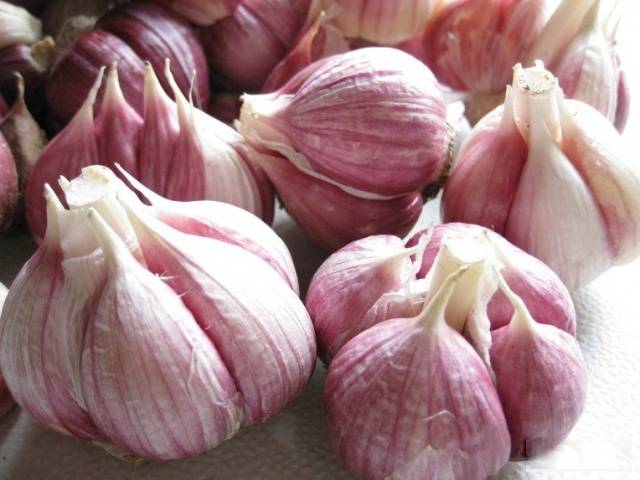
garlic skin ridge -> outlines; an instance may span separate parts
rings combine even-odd
[[[47,234],[34,257],[25,266],[12,286],[0,323],[0,355],[8,385],[20,405],[45,426],[102,444],[113,444],[135,456],[153,459],[178,459],[211,449],[243,426],[264,421],[285,407],[302,389],[314,368],[316,351],[312,324],[295,290],[276,268],[278,251],[271,264],[254,251],[246,250],[239,231],[236,239],[183,233],[159,221],[161,210],[180,217],[180,209],[154,199],[155,205],[146,206],[105,166],[86,167],[78,179],[60,181],[70,210],[65,210],[51,189],[47,189],[49,216]],[[261,286],[246,282],[245,271],[251,271]],[[23,343],[37,344],[42,350],[20,348]],[[182,397],[177,408],[171,398]],[[219,268],[231,261],[235,268]],[[244,244],[254,235],[249,229]]]

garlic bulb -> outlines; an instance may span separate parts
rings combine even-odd
[[[552,326],[536,324],[522,301],[503,282],[502,289],[516,309],[510,324],[492,332],[491,363],[495,375],[496,387],[500,396],[511,435],[511,459],[522,459],[538,456],[556,447],[567,435],[577,421],[584,407],[587,383],[586,368],[578,343],[574,337]]]
[[[357,238],[380,233],[404,234],[417,218],[413,205],[423,186],[437,180],[446,161],[449,143],[446,121],[446,107],[441,90],[429,69],[412,57],[398,50],[386,48],[366,48],[320,60],[306,67],[276,93],[244,96],[238,128],[242,135],[259,148],[276,152],[285,158],[278,161],[264,158],[263,167],[275,185],[286,207],[304,229],[326,246],[334,248]],[[397,218],[385,218],[386,212],[400,208]],[[329,201],[325,204],[313,201],[323,196]],[[309,192],[301,195],[304,188]]]
[[[202,47],[195,31],[187,22],[178,16],[151,2],[136,2],[116,7],[98,20],[96,27],[80,35],[72,46],[57,59],[46,85],[47,100],[51,113],[61,122],[68,122],[81,107],[102,66],[117,63],[124,96],[140,115],[143,111],[142,91],[145,62],[150,62],[156,70],[162,70],[166,57],[172,61],[176,82],[183,93],[191,92],[195,106],[204,107],[208,102],[208,69]],[[169,83],[163,80],[164,89],[171,92]]]
[[[235,90],[255,92],[260,90],[268,75],[294,44],[299,33],[305,22],[311,1],[307,0],[243,0],[231,15],[207,28],[202,35],[202,41],[212,73],[212,82]]]
[[[42,36],[42,28],[41,21],[32,15],[24,8],[17,6],[5,1],[0,1],[0,48],[18,44],[30,44],[39,40]]]
[[[215,200],[229,202],[253,212],[269,222],[273,219],[274,194],[271,186],[258,164],[259,153],[251,147],[230,127],[217,121],[191,105],[182,94],[167,65],[165,75],[177,101],[173,102],[163,90],[151,66],[147,65],[144,86],[144,109],[142,118],[128,102],[120,88],[118,77],[119,69],[112,67],[109,73],[101,107],[95,119],[93,113],[98,91],[103,81],[100,74],[82,107],[65,129],[51,141],[35,164],[26,192],[27,218],[31,231],[37,240],[44,235],[46,220],[46,207],[41,193],[44,183],[54,184],[59,175],[74,177],[85,166],[96,164],[112,166],[117,162],[157,193],[178,200]]]
[[[540,59],[556,75],[566,97],[582,101],[592,106],[612,122],[620,132],[625,128],[628,99],[622,90],[626,87],[615,45],[615,32],[617,24],[612,11],[607,18],[603,18],[604,8],[601,0],[563,0],[533,46],[528,56],[530,61]]]
[[[2,376],[0,374],[0,417],[4,416],[13,406],[14,402],[13,398],[10,393]],[[7,288],[0,282],[0,313],[2,310],[3,306],[7,293]]]
[[[78,179],[60,181],[69,210],[62,206],[51,189],[47,189],[48,213],[47,232],[38,250],[13,283],[1,318],[0,360],[8,387],[20,405],[46,427],[101,443],[112,444],[135,456],[153,459],[178,459],[210,449],[236,433],[241,426],[266,421],[282,409],[302,390],[313,369],[316,350],[311,322],[294,289],[275,267],[285,261],[287,270],[293,265],[284,245],[260,220],[231,206],[209,202],[176,207],[175,203],[152,198],[153,206],[147,206],[106,167],[86,167]],[[267,256],[269,245],[278,245],[269,263],[243,244],[262,237],[266,241],[255,246]],[[234,237],[227,219],[217,226],[217,213],[233,219],[232,209],[242,220]],[[199,215],[210,222],[208,235],[203,236],[192,228]],[[183,216],[170,227],[160,219],[163,215]],[[185,225],[190,234],[179,230]]]
[[[462,272],[454,272],[447,279],[423,310],[415,317],[389,320],[361,333],[340,350],[330,367],[325,392],[327,418],[333,444],[341,457],[353,472],[366,479],[404,478],[437,479],[446,478],[485,479],[497,472],[508,461],[510,445],[508,430],[498,397],[487,368],[463,336],[447,324],[444,317],[445,308]]]
[[[383,45],[390,45],[404,41],[416,35],[423,29],[436,2],[432,0],[404,0],[393,2],[382,0],[323,0],[323,4],[327,7],[337,6],[338,14],[335,20],[336,25],[346,37],[357,38]]]
[[[475,288],[461,281],[465,289],[456,289],[452,303],[458,305],[458,311],[447,310],[447,321],[460,331],[467,322],[471,311],[469,290],[476,291],[484,281],[495,287],[484,299],[483,307],[487,313],[487,329],[495,330],[508,324],[514,311],[510,302],[493,284],[493,269],[497,269],[508,284],[522,299],[536,321],[552,325],[574,336],[576,327],[576,315],[569,292],[556,275],[543,263],[527,254],[493,232],[479,226],[453,223],[438,225],[414,235],[404,248],[400,239],[392,236],[374,236],[355,241],[331,255],[316,272],[309,286],[305,303],[315,325],[321,357],[328,362],[352,338],[360,332],[382,321],[398,316],[409,316],[417,314],[422,305],[426,289],[430,282],[440,282],[457,267],[469,267],[470,271],[465,278],[478,282]],[[448,244],[443,248],[445,238],[449,239]]]
[[[508,88],[504,105],[487,115],[472,131],[460,149],[444,190],[442,209],[444,222],[459,221],[484,225],[502,234],[511,242],[540,259],[552,268],[571,290],[589,282],[612,266],[628,262],[640,254],[640,170],[623,152],[619,135],[603,115],[584,103],[564,98],[555,78],[539,64],[530,68],[515,67],[513,87]],[[468,195],[469,190],[475,192],[471,202]]]
[[[205,1],[199,0],[154,0],[158,3],[165,5],[197,25],[202,26],[207,26],[230,15],[241,1],[239,0],[209,0]]]
[[[4,137],[0,134],[0,233],[6,231],[11,225],[13,221],[18,199],[18,174],[14,157]]]

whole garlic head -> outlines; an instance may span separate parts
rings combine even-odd
[[[60,181],[68,209],[64,208],[51,189],[47,187],[48,223],[42,244],[14,281],[1,317],[0,362],[9,388],[19,405],[46,427],[100,443],[114,445],[135,456],[153,459],[180,459],[209,449],[235,434],[241,426],[266,421],[285,407],[302,390],[314,367],[316,352],[312,323],[297,294],[297,283],[290,256],[281,240],[259,219],[233,206],[213,202],[179,205],[142,190],[152,205],[147,205],[106,167],[93,166],[85,168],[77,179]],[[235,212],[241,220],[236,226],[228,222]]]

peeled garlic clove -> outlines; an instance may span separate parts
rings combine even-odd
[[[293,47],[283,59],[276,65],[267,78],[262,88],[262,92],[273,92],[284,86],[295,74],[314,62],[332,55],[348,52],[350,48],[348,43],[337,28],[332,24],[333,16],[323,10],[316,14],[315,20],[305,29]]]
[[[297,36],[305,21],[311,0],[246,0],[241,2],[231,15],[207,28],[203,33],[202,40],[212,72],[212,82],[222,84],[235,90],[254,92],[259,91],[269,74],[294,44]]]
[[[137,176],[137,158],[139,143],[139,138],[143,121],[136,111],[128,104],[119,85],[117,66],[113,64],[110,69],[107,77],[105,91],[100,110],[95,119],[95,134],[97,142],[99,164],[107,165],[112,164],[115,160],[126,170]]]
[[[5,231],[12,225],[18,200],[18,175],[16,167],[16,162],[8,144],[2,135],[0,135],[0,233]]]
[[[539,456],[554,448],[566,437],[577,421],[584,407],[587,382],[586,367],[578,343],[574,337],[550,325],[536,324],[523,302],[503,285],[503,289],[515,308],[514,316],[508,325],[492,332],[491,363],[495,374],[496,386],[501,399],[511,436],[511,459],[524,459]]]
[[[422,210],[422,198],[419,192],[415,192],[401,196],[388,199],[378,199],[364,198],[350,193],[326,181],[306,174],[278,155],[265,154],[260,157],[260,164],[275,186],[288,212],[313,240],[321,246],[329,250],[334,250],[356,239],[377,234],[405,235],[417,221]]]
[[[241,398],[228,371],[214,346],[176,293],[164,281],[141,266],[107,224],[93,211],[90,215],[94,230],[104,252],[108,279],[95,303],[95,308],[86,329],[82,359],[82,375],[83,393],[88,412],[109,439],[132,454],[146,458],[171,459],[199,453],[217,445],[237,432],[242,420]],[[176,375],[181,376],[185,381],[176,381]]]
[[[61,175],[72,178],[85,166],[99,163],[98,149],[93,118],[93,109],[98,90],[102,82],[102,69],[82,107],[63,131],[54,138],[45,148],[32,169],[25,192],[27,222],[32,234],[37,241],[43,238],[46,227],[46,207],[45,200],[42,194],[44,185],[57,185],[57,180]]]
[[[24,8],[17,6],[5,1],[0,2],[0,48],[21,43],[29,44],[38,41],[42,36],[42,28],[41,21],[32,15]]]
[[[345,343],[362,331],[372,326],[368,321],[367,313],[382,295],[401,289],[414,275],[410,258],[415,249],[405,249],[401,240],[397,237],[389,235],[376,235],[352,242],[336,252],[327,259],[313,276],[306,297],[305,304],[314,324],[321,357],[328,363]]]
[[[202,329],[216,346],[243,399],[244,425],[265,421],[281,410],[302,390],[313,370],[316,354],[313,328],[307,312],[295,293],[272,268],[256,256],[236,246],[210,239],[182,234],[151,219],[139,216],[133,221],[144,256],[151,272],[167,276],[166,283],[177,292]],[[220,264],[243,265],[242,269],[219,269]],[[251,271],[253,281],[248,283],[244,274]],[[256,284],[269,285],[269,289],[254,288]]]
[[[345,186],[379,195],[400,195],[415,191],[438,177],[445,161],[447,148],[446,107],[441,90],[429,69],[413,57],[398,50],[385,48],[366,48],[327,58],[320,67],[311,73],[294,94],[277,93],[258,95],[245,95],[238,129],[244,136],[282,154],[301,168],[315,171]]]
[[[484,479],[494,474],[507,462],[510,448],[509,434],[498,396],[486,367],[464,338],[445,323],[444,311],[460,272],[456,272],[447,279],[432,300],[417,317],[390,320],[368,329],[350,341],[338,354],[330,365],[325,394],[325,403],[332,443],[343,460],[355,474],[367,479],[402,478],[438,479],[447,478]]]
[[[200,0],[155,0],[156,3],[164,4],[169,8],[186,18],[195,24],[201,26],[208,26],[230,15],[241,1],[239,0],[216,0],[204,2]]]
[[[14,400],[9,391],[3,377],[0,374],[0,417],[4,416],[13,406],[15,404]],[[0,314],[5,300],[8,292],[7,288],[0,282]]]
[[[425,35],[427,62],[439,81],[457,90],[472,92],[501,92],[512,76],[513,65],[522,60],[524,56],[542,30],[547,19],[547,2],[543,0],[516,1],[512,0],[464,0],[453,2],[443,2],[435,11],[428,30]]]
[[[329,7],[335,5],[339,8],[335,22],[337,26],[347,37],[362,39],[379,44],[389,45],[401,42],[418,34],[424,27],[435,4],[434,0],[402,0],[398,2],[388,2],[384,0],[324,0],[325,6]]]

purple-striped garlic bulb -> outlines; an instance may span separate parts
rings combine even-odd
[[[238,126],[240,133],[258,148],[281,155],[277,162],[265,157],[261,165],[275,186],[289,212],[314,239],[327,248],[337,248],[355,239],[375,234],[404,235],[417,219],[421,209],[420,192],[426,185],[437,181],[446,163],[450,142],[446,119],[447,111],[442,92],[430,70],[412,56],[395,49],[381,47],[362,49],[325,58],[306,67],[279,90],[271,94],[245,95]]]
[[[409,39],[415,36],[423,30],[436,3],[434,0],[403,0],[392,2],[384,0],[323,0],[323,5],[327,8],[336,8],[337,16],[334,21],[336,25],[346,37],[363,40],[382,45],[392,45]]]
[[[129,104],[120,87],[119,68],[112,67],[109,72],[100,110],[94,118],[94,105],[102,80],[102,73],[96,80],[82,107],[65,129],[54,138],[42,153],[32,171],[26,193],[27,219],[34,237],[39,240],[44,235],[46,222],[46,207],[42,192],[44,184],[56,185],[57,178],[61,175],[71,178],[79,174],[84,166],[99,164],[113,167],[116,162],[158,194],[177,200],[214,200],[228,202],[252,212],[270,223],[273,217],[274,201],[273,188],[258,163],[257,158],[260,154],[243,140],[231,127],[216,120],[195,107],[183,96],[166,63],[165,76],[172,89],[175,102],[165,93],[150,63],[146,68],[143,98],[144,106],[142,116]]]
[[[539,63],[530,68],[515,67],[513,86],[508,87],[504,104],[487,115],[474,128],[461,147],[445,186],[442,207],[444,222],[458,221],[483,225],[501,234],[513,243],[550,266],[571,290],[588,283],[612,266],[628,262],[640,255],[640,167],[627,156],[618,132],[604,116],[585,103],[565,98],[556,78]]]
[[[241,2],[241,0],[153,0],[157,3],[162,4],[183,16],[195,24],[201,26],[208,26],[219,20],[231,15],[234,10]]]
[[[200,108],[207,108],[209,93],[209,75],[204,52],[194,28],[179,16],[149,1],[141,1],[118,6],[100,18],[95,27],[81,34],[56,60],[46,86],[46,93],[49,110],[56,120],[66,124],[81,107],[98,76],[102,66],[117,63],[124,96],[138,114],[144,113],[143,90],[145,70],[145,62],[149,62],[157,71],[161,71],[167,58],[171,61],[176,82],[183,94],[190,93],[195,105]],[[167,92],[173,91],[167,80],[163,79],[161,83]],[[101,98],[99,94],[98,106]]]
[[[626,124],[629,109],[628,86],[626,78],[622,70],[616,47],[616,32],[619,19],[615,16],[618,5],[611,7],[609,13],[601,0],[563,0],[532,47],[528,57],[528,61],[542,60],[558,79],[560,85],[566,97],[587,103],[600,112],[622,133]]]
[[[1,374],[0,375],[0,418],[6,414],[13,406],[15,403],[13,399]],[[0,282],[0,314],[2,311],[3,306],[7,295],[8,289]]]
[[[212,202],[178,204],[153,196],[149,207],[105,166],[90,166],[74,181],[60,180],[68,210],[59,201],[51,188],[46,187],[48,218],[46,234],[40,246],[12,284],[1,318],[0,360],[7,385],[19,405],[46,427],[102,444],[113,445],[130,455],[152,459],[178,459],[208,450],[235,434],[241,426],[264,422],[284,408],[304,387],[313,369],[316,352],[312,324],[296,292],[295,272],[284,243],[257,218],[233,206]],[[168,216],[172,227],[162,220]]]
[[[523,263],[535,273],[547,272],[549,288],[554,288],[555,276],[534,258],[527,262],[508,243],[484,228],[457,224],[441,226],[419,236],[418,243],[407,249],[394,237],[374,237],[356,242],[329,258],[310,287],[307,303],[317,332],[321,352],[335,355],[330,363],[325,393],[327,418],[332,442],[340,457],[355,474],[364,479],[411,478],[428,479],[457,478],[485,480],[495,474],[510,459],[534,458],[554,448],[565,438],[578,419],[585,401],[586,373],[578,345],[574,337],[554,325],[564,325],[564,319],[553,319],[557,312],[554,295],[538,296],[535,306],[548,324],[538,324],[529,312],[528,305],[508,286],[511,282],[533,302],[538,291],[544,291],[540,276],[531,278],[517,267]],[[503,326],[496,326],[492,304],[499,294],[512,306]],[[418,279],[415,272],[429,264],[426,277]],[[335,335],[329,349],[323,344],[331,333]],[[502,262],[511,254],[515,254],[512,264]],[[572,314],[571,299],[564,289]],[[336,288],[327,288],[332,280]],[[543,411],[533,405],[544,405]]]
[[[469,267],[470,273],[465,276],[464,289],[456,289],[453,302],[459,309],[447,311],[447,319],[452,326],[461,330],[467,322],[471,309],[467,282],[473,279],[479,284],[485,281],[492,285],[493,269],[497,270],[507,283],[523,300],[534,319],[539,323],[550,324],[574,336],[576,329],[576,313],[569,293],[558,277],[547,266],[488,229],[474,225],[452,223],[435,226],[414,235],[405,246],[399,238],[388,235],[374,236],[355,241],[332,254],[318,270],[310,283],[305,302],[315,326],[320,357],[328,363],[346,343],[359,333],[376,324],[391,318],[416,314],[422,306],[424,294],[431,282],[440,282],[456,267]],[[514,311],[510,301],[495,287],[489,294],[483,293],[484,308],[487,313],[487,330],[495,330],[508,324]],[[444,249],[444,239],[449,239]]]

